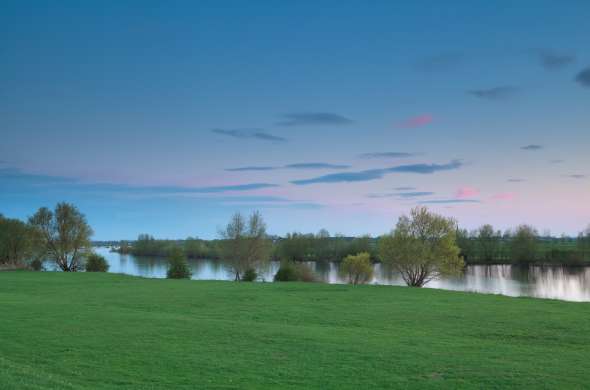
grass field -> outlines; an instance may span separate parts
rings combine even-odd
[[[79,388],[98,389],[115,387],[148,389],[205,388],[307,388],[330,389],[405,388],[588,388],[590,384],[590,304],[507,297],[400,287],[284,283],[280,284],[186,281],[146,279],[110,274],[17,272],[0,272],[0,389]]]

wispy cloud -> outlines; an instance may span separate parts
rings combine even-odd
[[[527,181],[525,179],[517,178],[511,178],[507,179],[507,182],[518,183]]]
[[[577,82],[582,86],[590,88],[590,66],[582,70],[576,75],[575,80]]]
[[[406,199],[419,197],[430,196],[435,194],[435,192],[423,191],[416,191],[414,192],[398,192],[394,193],[372,194],[368,194],[367,197],[376,199],[381,198],[397,198]]]
[[[397,127],[404,128],[417,128],[428,124],[432,122],[433,121],[433,117],[429,114],[425,114],[421,115],[409,118],[397,124]]]
[[[416,189],[415,187],[407,186],[403,186],[399,187],[395,187],[394,190],[401,191],[412,191]]]
[[[40,190],[47,188],[55,188],[68,191],[73,190],[88,192],[122,193],[163,194],[210,194],[230,192],[240,192],[279,187],[278,185],[269,183],[256,183],[234,184],[214,186],[197,186],[193,187],[185,186],[168,186],[164,185],[156,186],[137,186],[124,184],[102,183],[90,183],[74,178],[29,173],[14,169],[0,169],[0,188],[25,187],[29,188],[34,187]]]
[[[347,165],[334,164],[313,162],[311,163],[303,163],[289,164],[284,166],[284,168],[293,169],[346,169],[351,167]]]
[[[267,133],[260,129],[217,129],[219,128],[210,130],[214,133],[234,138],[245,139],[253,139],[265,141],[278,142],[286,142],[287,139]]]
[[[387,172],[407,173],[426,174],[430,174],[441,171],[455,170],[460,168],[464,165],[461,160],[453,160],[448,163],[444,164],[417,164],[401,165],[396,167],[388,168]]]
[[[298,113],[291,113],[283,115],[284,120],[277,123],[277,125],[284,126],[305,126],[314,125],[312,126],[323,125],[335,126],[348,125],[354,123],[354,121],[338,114],[323,112],[300,112]]]
[[[549,163],[552,164],[560,164],[564,162],[565,162],[565,160],[559,159],[553,159],[555,160],[550,160]]]
[[[574,179],[583,179],[587,178],[587,175],[583,174],[568,174],[563,176]]]
[[[245,166],[247,167],[228,168],[224,170],[227,171],[234,172],[249,171],[267,171],[276,169],[276,167],[268,166]]]
[[[461,168],[464,164],[459,160],[453,160],[446,164],[417,164],[401,165],[387,168],[366,170],[357,172],[350,172],[325,175],[309,179],[297,180],[291,181],[292,184],[301,185],[306,185],[318,183],[332,183],[355,182],[368,181],[380,179],[385,175],[391,173],[403,173],[426,174],[432,174],[436,172],[451,170],[455,170]]]
[[[517,93],[519,89],[513,86],[499,86],[494,88],[484,89],[479,89],[467,91],[470,94],[476,97],[484,99],[493,100],[501,100],[509,98],[513,96]]]
[[[419,197],[430,196],[435,194],[435,192],[425,191],[418,191],[414,192],[401,192],[396,195],[402,198],[412,198]]]
[[[520,147],[521,150],[530,151],[537,151],[543,149],[543,147],[542,145],[534,144],[531,144],[527,145]]]
[[[543,67],[548,70],[556,70],[561,69],[575,62],[576,58],[573,54],[557,53],[556,51],[549,49],[534,49],[533,53]]]
[[[419,204],[453,204],[472,203],[481,203],[481,201],[480,200],[472,199],[440,199],[436,200],[428,200],[419,202]]]
[[[312,162],[308,163],[301,163],[289,164],[282,166],[248,166],[244,167],[228,168],[224,170],[232,172],[257,171],[266,171],[284,169],[298,169],[302,170],[325,169],[332,169],[334,170],[347,169],[351,167],[349,165],[333,164],[317,162]]]
[[[472,198],[478,196],[480,193],[480,191],[473,187],[465,186],[458,189],[457,190],[455,196],[456,198],[461,199]]]
[[[509,201],[514,200],[516,196],[514,193],[508,192],[506,193],[498,193],[491,196],[492,201],[493,200],[500,201]]]
[[[361,158],[367,159],[390,158],[406,158],[411,157],[419,155],[415,153],[401,152],[375,152],[373,153],[365,153],[358,156]]]

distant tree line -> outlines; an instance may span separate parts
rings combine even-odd
[[[269,236],[262,215],[256,211],[247,217],[238,213],[232,216],[226,227],[220,231],[218,239],[209,241],[190,237],[185,240],[158,240],[147,234],[141,234],[135,242],[121,242],[116,251],[142,256],[166,256],[169,261],[168,278],[190,278],[191,272],[187,258],[221,259],[236,281],[253,281],[258,279],[258,272],[265,263],[272,259],[282,262],[274,281],[315,281],[316,277],[306,263],[311,262],[341,262],[340,275],[352,284],[368,283],[373,279],[373,264],[378,261],[389,265],[398,272],[409,286],[420,287],[439,277],[460,272],[465,264],[566,264],[570,265],[590,263],[590,226],[575,238],[540,235],[534,227],[525,224],[503,233],[486,224],[470,232],[459,228],[455,220],[433,213],[424,207],[416,207],[407,215],[401,216],[391,232],[378,238],[331,236],[325,229],[316,234],[292,233],[283,238]],[[102,256],[93,253],[91,238],[93,231],[83,214],[72,204],[58,203],[53,210],[42,207],[25,222],[0,216],[0,268],[22,268],[41,269],[44,261],[52,261],[60,271],[73,272],[81,270],[103,272],[108,271],[108,264]]]
[[[585,264],[590,262],[590,226],[577,237],[573,238],[563,236],[558,238],[539,234],[535,228],[529,225],[521,225],[512,230],[508,230],[504,232],[494,229],[491,225],[487,224],[475,230],[469,232],[464,229],[457,229],[457,241],[461,254],[467,264],[520,264],[524,265],[533,264],[559,264],[570,265]]]

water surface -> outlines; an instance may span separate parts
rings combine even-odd
[[[533,266],[524,268],[510,265],[469,265],[462,276],[441,279],[429,283],[426,287],[452,290],[499,294],[511,296],[526,296],[590,302],[590,267]],[[167,259],[159,257],[144,257],[114,253],[103,247],[94,249],[106,258],[110,266],[109,272],[156,278],[165,278],[167,269]],[[193,273],[192,279],[203,280],[233,280],[233,276],[221,262],[212,260],[188,260]],[[346,283],[339,275],[337,263],[316,263],[312,262],[307,265],[315,272],[319,280],[329,283]],[[400,275],[380,264],[375,264],[375,276],[371,282],[372,284],[395,285],[405,285]],[[279,262],[270,262],[264,269],[258,270],[262,280],[271,281],[279,266]]]

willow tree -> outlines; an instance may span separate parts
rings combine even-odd
[[[410,215],[400,217],[395,228],[391,234],[382,237],[379,241],[379,253],[383,262],[390,265],[399,272],[407,285],[414,287],[420,287],[441,276],[459,273],[464,265],[462,258],[459,256],[460,250],[456,242],[456,222],[452,219],[429,212],[426,207],[417,207],[411,210]]]
[[[53,212],[46,207],[41,208],[29,219],[29,223],[35,230],[46,258],[54,261],[58,268],[65,272],[74,272],[79,270],[81,263],[91,246],[90,239],[93,233],[92,229],[88,224],[85,217],[74,205],[66,203],[58,203]]]
[[[367,283],[373,278],[373,267],[370,254],[367,252],[362,252],[355,255],[348,255],[343,261],[340,267],[340,274],[347,279],[349,283],[354,285]]]
[[[234,280],[239,281],[247,270],[254,270],[261,264],[267,261],[270,256],[270,241],[266,233],[266,226],[259,212],[255,212],[246,220],[242,214],[238,213],[234,214],[225,229],[220,232],[221,241],[219,243],[219,248],[221,257],[230,270],[235,276]]]

